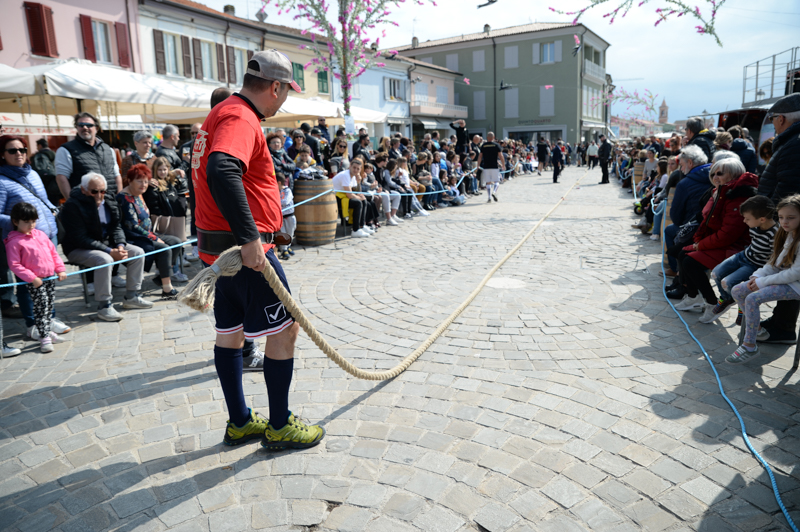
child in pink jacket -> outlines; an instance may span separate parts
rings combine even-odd
[[[33,302],[35,324],[39,332],[41,349],[44,354],[54,351],[53,343],[60,340],[56,334],[50,331],[51,318],[54,306],[55,280],[42,280],[57,274],[59,282],[66,279],[65,266],[54,245],[45,233],[35,228],[38,215],[36,208],[29,203],[21,202],[12,207],[10,217],[15,230],[10,232],[5,241],[9,269],[18,277],[31,284],[29,291]]]

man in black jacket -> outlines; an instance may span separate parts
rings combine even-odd
[[[468,142],[467,137],[466,122],[463,120],[458,120],[450,123],[450,127],[456,131],[456,148],[455,150],[457,154],[461,154],[467,152],[467,146]]]
[[[143,249],[126,242],[124,233],[121,227],[119,207],[116,202],[106,202],[107,184],[104,176],[97,173],[89,173],[82,177],[81,185],[73,189],[60,214],[65,233],[62,248],[69,261],[87,267],[92,267],[109,264],[108,267],[95,270],[94,282],[95,286],[95,298],[98,304],[97,318],[106,321],[119,321],[124,317],[112,307],[111,278],[111,263],[131,257],[139,257],[126,263],[126,292],[122,308],[147,309],[152,307],[154,303],[144,300],[138,293],[142,285],[144,262]]]
[[[609,184],[609,179],[608,166],[611,155],[611,146],[605,135],[601,135],[600,138],[601,144],[598,151],[598,160],[599,158],[602,174],[602,178],[600,184]]]
[[[715,150],[714,141],[716,137],[716,132],[706,129],[703,120],[699,117],[693,117],[687,120],[686,129],[686,136],[688,140],[688,145],[696,145],[706,154],[708,161],[712,161]]]
[[[322,159],[320,155],[320,145],[318,140],[311,134],[312,128],[308,123],[302,123],[300,128],[303,132],[305,136],[305,143],[310,147],[312,152],[312,156],[318,163],[322,164]]]
[[[759,179],[758,194],[769,197],[776,205],[783,198],[800,192],[800,92],[782,98],[773,105],[767,116],[772,121],[776,134],[773,143],[773,156]],[[795,328],[800,310],[800,301],[779,301],[774,309],[772,317],[762,322],[762,330],[757,338],[759,342],[792,344],[796,342]]]

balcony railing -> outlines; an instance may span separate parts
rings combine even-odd
[[[468,112],[468,107],[457,105],[446,104],[438,102],[434,99],[424,95],[414,95],[411,104],[413,106],[420,106],[431,107],[447,111],[460,112]]]
[[[605,80],[606,71],[603,67],[592,62],[585,58],[585,73],[601,80]]]

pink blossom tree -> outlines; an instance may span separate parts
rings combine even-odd
[[[315,73],[328,72],[341,82],[344,103],[345,115],[350,115],[351,92],[353,80],[365,72],[369,66],[386,66],[381,61],[380,39],[386,37],[386,29],[382,30],[381,36],[372,40],[367,33],[381,25],[400,25],[389,18],[390,9],[404,3],[423,5],[430,3],[436,5],[435,0],[261,0],[264,4],[263,10],[272,1],[279,10],[279,14],[292,11],[296,12],[294,19],[309,22],[312,28],[302,31],[303,35],[310,32],[312,44],[299,46],[303,49],[309,49],[314,52],[314,57],[304,68],[313,68]],[[397,54],[391,50],[390,55]]]
[[[594,109],[600,106],[610,107],[614,103],[619,103],[627,105],[626,111],[632,116],[645,120],[652,121],[655,119],[656,101],[658,94],[654,94],[647,88],[642,94],[637,90],[630,92],[621,87],[609,93],[589,100],[588,105]]]
[[[718,12],[728,0],[694,0],[696,2],[680,0],[661,0],[666,7],[655,8],[656,19],[653,26],[657,26],[671,17],[678,18],[686,16],[695,19],[699,23],[695,28],[697,33],[713,36],[718,45],[723,46],[715,27]],[[574,17],[572,21],[573,25],[578,23],[581,17],[589,10],[605,6],[608,11],[602,16],[609,19],[609,23],[613,24],[618,17],[625,17],[634,6],[638,8],[655,0],[589,0],[589,5],[576,11],[565,11],[550,7],[553,12]],[[705,4],[703,10],[698,4]]]

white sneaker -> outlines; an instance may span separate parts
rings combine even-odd
[[[125,288],[126,286],[126,280],[117,274],[116,276],[112,276],[111,283],[113,287],[120,288]]]
[[[370,234],[364,231],[363,232],[363,228],[358,230],[351,233],[351,236],[357,238],[363,238],[368,237],[371,235]]]
[[[61,343],[65,340],[58,336],[56,332],[50,331],[49,335],[53,344],[57,343]]]
[[[371,235],[375,233],[375,231],[368,226],[365,226],[360,229],[365,232],[369,235]]]
[[[688,296],[684,296],[682,301],[675,305],[675,310],[686,311],[702,311],[705,305],[705,301],[699,293],[696,297],[692,298]]]
[[[711,304],[705,303],[703,311],[703,314],[700,318],[698,322],[707,324],[711,323],[719,317],[714,311],[716,304]]]
[[[93,296],[95,293],[94,283],[87,283],[87,295],[89,296]]]
[[[64,323],[58,318],[51,318],[51,331],[52,331],[58,334],[62,334],[70,332],[72,328]]]
[[[184,282],[188,282],[189,280],[188,276],[181,272],[175,272],[170,276],[172,281],[175,282],[183,283]]]
[[[393,215],[392,218],[392,220],[398,223],[402,223],[403,221],[403,220],[395,215]]]
[[[2,353],[4,357],[16,356],[20,354],[21,350],[20,349],[8,346],[4,341],[2,344]]]
[[[199,252],[198,252],[196,247],[193,247],[193,251],[184,254],[184,258],[188,261],[191,262],[195,262],[199,260]]]
[[[418,214],[425,217],[430,216],[430,213],[424,210],[420,210],[422,211],[418,211]]]
[[[387,218],[385,223],[386,223],[387,226],[395,226],[400,225],[395,220],[391,218]]]

